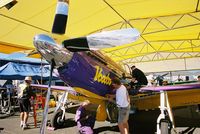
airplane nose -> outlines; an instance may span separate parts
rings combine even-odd
[[[48,44],[55,45],[56,43],[52,38],[46,35],[42,34],[38,35],[37,34],[34,38],[34,43],[35,47],[37,47],[37,43],[38,43],[41,42],[39,43],[43,42],[47,42]]]
[[[53,52],[51,52],[52,50],[54,45],[55,47],[56,43],[51,37],[50,37],[46,35],[42,34],[38,35],[37,34],[34,38],[34,45],[39,53],[44,57],[48,54],[48,55]],[[53,58],[52,56],[51,59]],[[48,59],[47,60],[48,62]]]
[[[69,60],[71,60],[73,54],[64,48],[63,49],[62,45],[59,45],[50,37],[48,35],[40,34],[41,35],[36,35],[34,38],[34,42],[33,40],[34,45],[37,50],[41,55],[43,57],[50,63],[53,59],[56,65],[54,66],[59,67],[64,65],[64,64],[69,62]]]

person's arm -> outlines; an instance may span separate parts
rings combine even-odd
[[[106,96],[108,100],[109,101],[115,103],[115,100],[114,99],[116,98],[116,94],[107,94]]]
[[[76,112],[75,119],[76,122],[80,122],[88,119],[91,115],[86,115],[82,117],[82,111],[81,110],[77,110]]]
[[[82,111],[78,110],[76,112],[75,118],[75,122],[78,122],[80,118],[81,114],[81,112]]]
[[[116,94],[109,94],[105,95],[109,98],[110,98],[114,99],[116,96]]]
[[[137,81],[136,77],[133,77],[131,80],[132,83],[137,83]]]
[[[36,93],[32,91],[34,90],[31,88],[30,89],[30,96],[34,98],[32,99],[36,99]]]

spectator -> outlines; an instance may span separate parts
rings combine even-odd
[[[163,80],[163,81],[162,85],[165,86],[169,85],[168,84],[168,81],[167,80]]]
[[[180,75],[179,73],[178,78],[178,82],[183,81],[183,80]]]
[[[23,130],[27,128],[28,128],[27,123],[28,119],[31,106],[30,101],[31,96],[35,97],[35,94],[33,94],[32,90],[30,85],[32,81],[32,78],[30,77],[25,77],[24,83],[19,85],[18,92],[18,100],[20,108],[20,117],[21,121],[20,126]]]
[[[76,112],[75,119],[76,123],[77,121],[77,127],[80,134],[93,134],[93,129],[95,122],[95,117],[88,113],[87,111],[87,107],[90,103],[90,101],[86,100],[85,100],[77,110]]]
[[[196,78],[198,78],[198,82],[200,82],[200,75]]]
[[[190,81],[189,76],[185,76],[185,81],[189,81],[189,79]]]

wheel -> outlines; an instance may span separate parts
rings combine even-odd
[[[54,114],[51,121],[51,126],[55,128],[55,129],[60,128],[62,128],[64,126],[65,116],[64,116],[63,120],[62,117],[63,111],[61,110],[59,110],[55,113]]]
[[[117,104],[115,104],[111,102],[107,102],[106,106],[106,110],[107,114],[109,117],[108,119],[107,117],[107,121],[111,122],[112,123],[117,123],[118,119],[118,109],[116,105]]]
[[[161,122],[161,134],[169,134],[168,129],[168,123],[166,122]]]
[[[165,119],[164,119],[160,121],[160,126],[161,134],[171,134],[171,127],[172,129],[171,122],[169,120]]]

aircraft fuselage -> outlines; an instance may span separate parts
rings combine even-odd
[[[116,77],[116,73],[111,69],[104,63],[98,59],[93,55],[90,54],[93,52],[86,52],[88,51],[80,52],[71,52],[61,46],[56,44],[53,39],[46,35],[36,35],[34,39],[34,44],[39,53],[49,62],[54,61],[57,70],[60,78],[62,80],[68,84],[73,87],[79,87],[101,96],[104,96],[112,91],[110,87],[111,85],[111,78]]]

